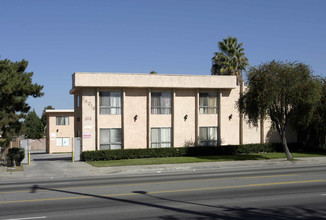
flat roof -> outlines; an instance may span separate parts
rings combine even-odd
[[[48,109],[44,111],[46,112],[44,113],[72,113],[75,111],[71,109]]]
[[[185,88],[208,89],[232,89],[236,88],[236,76],[206,75],[178,75],[156,74],[123,73],[95,73],[75,72],[72,76],[72,88],[70,93],[74,93],[75,89],[79,88],[88,87],[97,87],[134,88]]]

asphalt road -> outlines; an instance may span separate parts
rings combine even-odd
[[[149,175],[109,176],[89,179],[74,178],[69,180],[36,182],[24,182],[13,184],[0,184],[0,219],[135,219],[326,219],[326,166],[305,166],[286,168],[273,167],[247,170],[241,169],[228,169],[211,171],[195,171],[191,173],[176,173]]]

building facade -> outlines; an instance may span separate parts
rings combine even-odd
[[[236,107],[236,102],[239,97],[239,86],[236,85],[236,76],[183,75],[139,74],[97,73],[77,73],[73,74],[73,84],[70,93],[74,95],[74,123],[75,137],[81,137],[82,150],[147,148],[176,147],[199,145],[222,145],[239,144],[239,113]],[[277,134],[271,130],[270,123],[266,122],[257,127],[250,125],[244,118],[243,143],[279,142]],[[290,140],[295,138],[294,134],[289,134]]]
[[[46,153],[55,153],[72,152],[72,146],[74,134],[74,110],[46,110],[45,114],[47,119],[46,138]]]

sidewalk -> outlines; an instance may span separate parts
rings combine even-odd
[[[131,166],[113,167],[103,167],[97,168],[102,174],[123,173],[121,174],[144,173],[149,173],[172,172],[192,171],[199,170],[219,169],[238,168],[255,168],[272,166],[282,166],[287,167],[303,165],[317,165],[324,164],[326,167],[326,157],[307,157],[303,158],[296,158],[296,161],[288,161],[285,159],[256,160],[236,161],[212,162],[191,163],[175,164],[148,165]]]
[[[17,180],[25,180],[29,181],[34,180],[49,180],[70,178],[79,177],[91,177],[115,174],[138,174],[145,173],[143,174],[170,172],[186,172],[202,170],[241,168],[257,168],[273,166],[291,167],[303,165],[319,165],[324,164],[326,167],[326,157],[322,157],[296,158],[296,161],[288,161],[285,159],[257,160],[239,161],[212,162],[196,163],[173,164],[151,165],[128,166],[112,167],[103,167],[97,168],[83,162],[71,162],[71,158],[69,154],[61,155],[34,155],[30,165],[24,165],[24,171],[17,171],[7,172],[5,167],[0,167],[0,183],[8,182]]]

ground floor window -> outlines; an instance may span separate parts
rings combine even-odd
[[[122,137],[121,128],[107,128],[103,129],[100,129],[100,150],[113,149],[121,149],[122,147]]]
[[[56,140],[56,146],[59,146],[57,147],[62,146],[68,146],[70,145],[69,142],[70,144],[69,139],[68,137],[57,137]]]
[[[199,130],[199,145],[204,146],[217,146],[218,144],[217,131],[217,127],[200,127]]]
[[[171,147],[171,128],[151,128],[151,148],[160,148]]]

